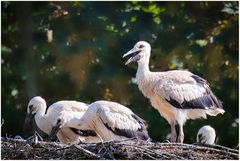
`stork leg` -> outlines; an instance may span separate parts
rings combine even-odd
[[[173,121],[171,124],[170,122],[171,130],[171,136],[170,141],[172,142],[176,142],[177,136],[175,125],[175,124]]]
[[[183,143],[184,139],[183,125],[179,125],[179,132],[177,140],[177,142],[182,143]]]

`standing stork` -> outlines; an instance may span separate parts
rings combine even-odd
[[[62,119],[69,119],[74,117],[79,118],[81,118],[88,107],[85,103],[74,101],[59,101],[53,104],[46,110],[47,107],[46,102],[42,97],[38,96],[36,96],[31,99],[28,104],[27,113],[24,124],[24,130],[28,126],[33,118],[34,117],[36,123],[40,130],[49,135],[53,127],[57,121],[57,120]],[[96,134],[94,136],[94,132],[90,135],[86,135],[86,134],[85,130],[80,132],[77,130],[66,126],[60,130],[57,134],[57,136],[60,142],[65,143],[77,143],[80,141],[85,141],[89,142],[96,141],[96,140],[100,141]],[[67,113],[68,115],[65,114]]]
[[[135,114],[128,108],[120,104],[115,102],[105,101],[96,101],[88,106],[87,110],[81,118],[81,119],[74,118],[65,122],[60,123],[66,126],[71,127],[82,130],[91,130],[95,131],[100,138],[104,141],[109,141],[120,140],[130,138],[135,138],[143,140],[147,140],[151,138],[149,138],[145,121]],[[54,135],[59,129],[60,126],[56,125],[50,135]]]
[[[206,114],[207,115],[215,116],[220,113],[222,114],[225,112],[222,108],[222,103],[216,97],[212,92],[207,81],[200,77],[188,71],[179,70],[175,70],[162,72],[151,72],[149,69],[149,61],[150,57],[151,47],[149,43],[142,41],[138,41],[135,45],[130,51],[123,55],[123,57],[130,57],[125,64],[126,65],[132,62],[138,62],[138,67],[136,75],[137,83],[139,88],[145,97],[149,98],[153,107],[158,110],[161,115],[167,120],[171,127],[171,142],[183,142],[184,138],[183,126],[187,119],[196,119],[201,117],[206,118]],[[179,126],[179,130],[178,135],[175,128],[175,126],[177,123]]]
[[[215,130],[210,126],[208,125],[201,127],[198,132],[197,134],[197,138],[196,139],[197,143],[208,144],[214,144],[214,143],[216,136]]]

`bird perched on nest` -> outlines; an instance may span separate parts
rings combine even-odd
[[[29,122],[30,123],[32,118],[34,117],[36,123],[40,130],[49,135],[51,131],[53,126],[57,120],[58,119],[70,119],[65,117],[68,116],[71,118],[75,117],[77,118],[81,118],[88,107],[87,104],[81,102],[73,101],[59,101],[53,104],[46,110],[47,107],[46,102],[42,97],[38,96],[32,98],[29,102],[27,110],[27,113],[24,124],[24,129],[29,126]],[[66,126],[63,128],[56,134],[60,142],[65,143],[79,143],[77,142],[82,141],[91,142],[100,141],[96,134],[92,131],[91,135],[89,135],[85,134],[90,132],[80,131]],[[68,115],[65,114],[68,113]]]
[[[120,104],[115,102],[105,101],[96,101],[88,106],[88,108],[84,114],[80,119],[74,118],[65,122],[60,123],[60,125],[64,125],[78,129],[85,130],[92,130],[96,132],[100,138],[104,141],[109,141],[120,140],[130,138],[135,138],[143,140],[148,140],[149,138],[145,121],[135,114],[128,108]],[[53,136],[57,132],[59,128],[58,123],[56,125],[51,133]]]
[[[208,144],[214,144],[214,143],[216,136],[215,130],[210,126],[208,125],[201,127],[198,132],[197,135],[197,139],[196,137],[197,143]]]
[[[137,83],[139,88],[145,97],[149,98],[153,107],[158,110],[161,115],[167,120],[171,127],[171,142],[183,142],[184,138],[183,126],[187,119],[196,119],[201,117],[206,118],[207,115],[215,116],[219,114],[219,113],[223,114],[225,112],[222,108],[222,104],[213,93],[210,88],[208,82],[202,78],[188,71],[180,70],[176,70],[161,72],[151,72],[149,69],[149,61],[150,57],[151,47],[149,43],[142,41],[138,41],[135,45],[130,51],[123,55],[123,57],[130,57],[125,64],[126,65],[132,62],[138,62],[138,67],[136,75]],[[175,127],[177,123],[179,126],[179,133],[177,134]]]

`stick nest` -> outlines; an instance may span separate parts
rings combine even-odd
[[[239,160],[239,151],[237,150],[217,145],[202,145],[190,144],[168,143],[155,143],[131,139],[123,141],[117,141],[93,143],[81,143],[73,145],[62,144],[57,142],[48,142],[38,141],[35,139],[27,139],[27,140],[2,137],[1,140],[1,159],[6,159],[10,160],[15,159],[22,159],[20,160],[28,159],[32,159],[50,160],[48,159],[60,160],[64,159],[65,160],[96,159],[136,159],[140,160],[145,159],[159,159],[163,160],[170,159],[209,159],[213,160],[218,159],[230,159]]]

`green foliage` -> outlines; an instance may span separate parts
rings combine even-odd
[[[185,142],[190,143],[194,142],[198,129],[202,126],[208,124],[217,129],[218,143],[230,147],[236,146],[239,142],[238,101],[239,96],[238,89],[238,64],[239,54],[238,29],[239,25],[238,12],[238,2],[142,2],[138,1],[128,2],[10,2],[3,1],[2,6],[2,42],[1,46],[2,102],[2,118],[6,121],[2,127],[2,135],[10,135],[23,134],[22,127],[27,104],[30,98],[36,95],[40,95],[47,100],[48,105],[59,100],[72,99],[88,103],[102,99],[116,101],[128,106],[147,121],[149,125],[149,133],[154,140],[163,141],[170,130],[167,123],[151,105],[148,100],[140,92],[134,80],[136,72],[136,64],[124,66],[123,54],[131,48],[137,41],[142,40],[148,41],[152,47],[152,53],[149,67],[153,71],[162,71],[176,69],[185,69],[199,75],[208,80],[213,91],[223,102],[226,113],[222,116],[210,117],[206,120],[199,119],[187,122],[185,128]],[[49,40],[52,35],[52,41]]]
[[[2,45],[1,48],[1,52],[7,54],[7,53],[11,53],[12,51],[12,49],[7,47],[7,46]]]
[[[143,7],[142,10],[147,13],[152,13],[154,17],[155,16],[156,16],[165,11],[166,9],[162,7],[158,6],[156,5],[158,4],[151,4],[147,7]]]
[[[199,45],[201,47],[202,47],[206,46],[208,42],[206,41],[208,40],[201,39],[197,39],[199,40],[195,40],[195,43]]]

